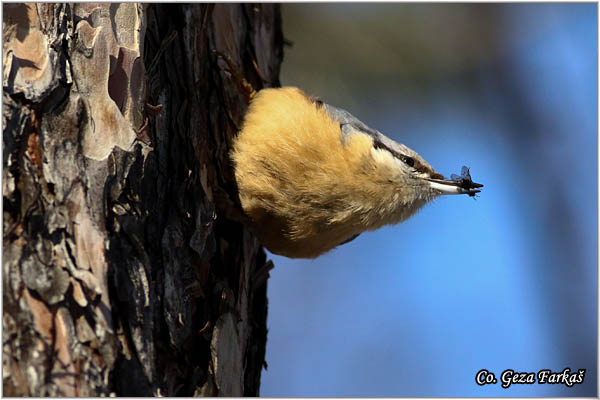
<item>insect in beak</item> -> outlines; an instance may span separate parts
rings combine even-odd
[[[443,194],[466,194],[472,197],[477,193],[481,192],[477,189],[485,186],[475,182],[473,182],[469,172],[469,167],[463,166],[461,170],[461,176],[453,174],[451,175],[451,179],[441,179],[423,178],[429,182],[430,187],[439,191]]]

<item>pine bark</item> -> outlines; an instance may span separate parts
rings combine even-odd
[[[248,103],[232,75],[241,74],[256,88],[277,86],[283,44],[279,6],[242,4],[3,4],[3,389],[6,396],[197,395],[258,396],[266,342],[266,283],[270,263],[254,235],[232,217],[240,213],[229,153],[231,140],[239,128]],[[218,53],[230,56],[236,71],[219,59]]]

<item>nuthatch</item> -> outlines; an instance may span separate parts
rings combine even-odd
[[[466,194],[473,196],[482,185],[473,182],[464,167],[462,176],[449,180],[437,172],[416,152],[370,128],[346,111],[326,104],[293,87],[263,89],[254,94],[241,130],[233,142],[232,156],[241,205],[263,245],[273,253],[294,258],[314,258],[354,238],[363,232],[377,229],[384,225],[400,223],[410,217],[421,207],[438,196],[448,194]]]

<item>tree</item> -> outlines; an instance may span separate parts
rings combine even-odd
[[[283,43],[278,5],[224,4],[4,4],[3,89],[3,357],[4,395],[14,396],[183,395],[258,395],[266,341],[266,281],[271,264],[254,236],[232,217],[240,212],[228,150],[248,104],[218,53],[227,54],[253,87],[277,86]]]

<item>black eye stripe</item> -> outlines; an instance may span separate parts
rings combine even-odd
[[[373,146],[377,149],[383,149],[389,152],[395,157],[408,165],[412,167],[414,167],[416,161],[412,158],[404,155],[391,149],[378,140],[374,140]]]
[[[405,156],[391,149],[385,145],[380,141],[379,141],[375,139],[373,141],[373,147],[376,149],[383,149],[389,152],[395,157],[403,161],[403,159]]]
[[[402,154],[398,152],[391,149],[380,141],[375,139],[373,141],[373,147],[376,149],[383,149],[391,153],[395,157],[413,168],[417,171],[423,173],[432,172],[427,167],[423,165],[417,160],[411,157]]]
[[[411,167],[414,167],[415,163],[415,160],[412,158],[407,156],[403,156],[401,159],[402,161]]]

